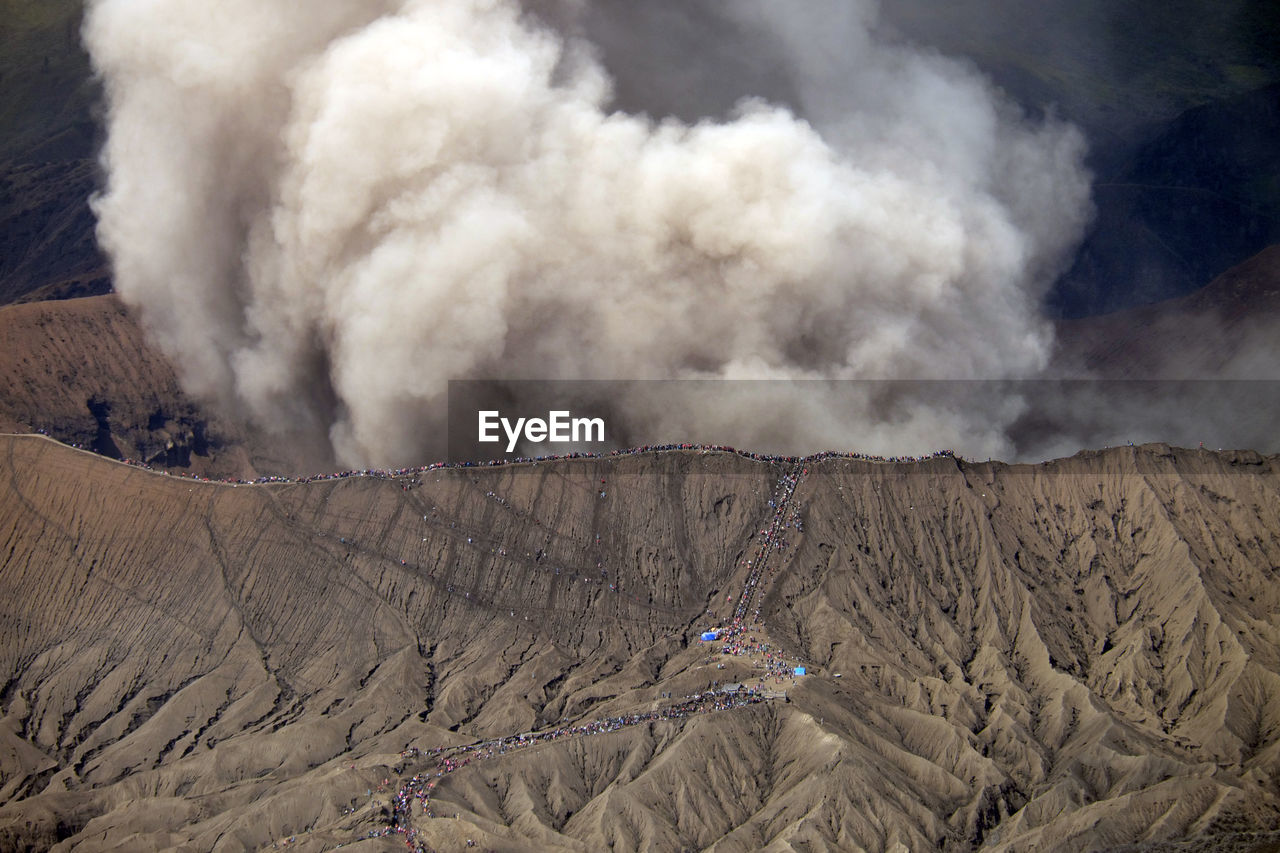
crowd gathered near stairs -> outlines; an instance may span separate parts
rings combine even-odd
[[[795,464],[810,463],[831,458],[887,463],[913,463],[939,458],[957,458],[953,450],[943,450],[920,456],[882,456],[852,452],[826,451],[805,456],[772,455],[741,450],[725,445],[690,443],[670,443],[666,444],[650,444],[600,453],[576,452],[529,457],[515,457],[477,461],[450,462],[440,461],[421,466],[355,469],[293,477],[274,475],[266,475],[251,479],[231,478],[211,478],[192,473],[176,472],[135,459],[123,458],[114,460],[133,467],[165,475],[202,482],[235,485],[301,484],[364,477],[398,479],[444,469],[486,468],[580,459],[606,459],[660,452],[683,451],[730,454],[760,462]],[[90,453],[96,452],[78,443],[68,443],[72,447]],[[41,429],[40,434],[51,437]]]
[[[431,851],[414,819],[455,818],[459,815],[438,814],[431,798],[448,775],[478,763],[565,739],[607,734],[638,725],[748,707],[780,696],[761,687],[739,683],[722,687],[717,684],[713,688],[655,710],[629,713],[537,732],[530,732],[449,748],[439,748],[424,752],[412,746],[400,754],[402,764],[425,760],[431,765],[403,780],[384,809],[382,826],[369,831],[368,838],[402,835],[407,849],[416,853]],[[769,502],[770,517],[760,532],[761,539],[752,559],[744,562],[745,577],[728,628],[712,631],[723,655],[752,657],[761,671],[761,681],[782,684],[789,678],[793,684],[800,669],[794,668],[782,652],[754,634],[760,626],[746,622],[748,612],[758,624],[764,583],[774,575],[768,557],[782,546],[787,529],[803,530],[799,514],[792,501],[808,466],[799,461],[781,477]]]

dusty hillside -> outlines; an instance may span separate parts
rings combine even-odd
[[[791,466],[718,453],[678,452],[265,486],[206,485],[138,470],[33,437],[0,439],[0,590],[0,848],[239,850],[265,847],[403,849],[407,838],[424,849],[643,849],[1087,850],[1193,839],[1190,849],[1265,849],[1280,816],[1280,498],[1276,458],[1151,447],[1115,449],[1039,466],[976,465],[945,457],[907,464],[831,458]],[[706,647],[698,631],[759,607],[760,623]],[[750,702],[724,696],[685,699],[733,680],[758,689]],[[767,678],[760,665],[808,665],[810,675]]]
[[[1280,324],[1280,245],[1272,246],[1220,275],[1207,286],[1187,296],[1091,318],[1058,322],[1059,364],[1071,375],[1082,368],[1091,375],[1109,378],[1221,378],[1274,379],[1276,334]]]
[[[297,469],[298,460],[206,410],[183,393],[172,368],[146,341],[142,331],[113,294],[72,300],[0,306],[0,347],[6,368],[0,372],[0,432],[45,432],[65,442],[80,445],[110,457],[146,460],[154,465],[216,477],[245,476]]]

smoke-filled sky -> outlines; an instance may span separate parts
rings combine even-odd
[[[633,4],[570,0],[315,0],[305,4],[267,0],[93,0],[84,36],[108,94],[107,185],[96,203],[100,241],[114,263],[116,288],[177,367],[186,389],[263,428],[320,438],[347,465],[423,462],[441,449],[446,384],[450,379],[709,378],[1026,378],[1045,370],[1053,341],[1037,308],[1091,215],[1083,136],[1065,123],[1029,120],[966,63],[876,37],[876,8],[865,0]],[[830,410],[778,400],[746,406],[694,399],[680,412],[645,411],[643,400],[611,401],[639,441],[719,441],[774,450],[849,448],[899,454],[952,446],[976,454],[1001,452],[1017,401],[920,402],[891,415],[854,404]]]

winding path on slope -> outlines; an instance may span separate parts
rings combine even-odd
[[[416,772],[402,783],[394,795],[388,820],[385,826],[368,834],[368,838],[403,834],[408,849],[416,853],[431,853],[432,848],[424,842],[415,819],[436,819],[431,804],[431,795],[446,776],[481,761],[495,759],[549,744],[588,736],[610,734],[630,727],[668,720],[684,719],[694,714],[720,712],[749,707],[779,698],[782,694],[739,691],[714,691],[695,695],[651,711],[604,718],[577,725],[512,735],[465,746],[437,749],[425,754],[414,748],[401,752],[401,759],[426,760],[427,768]],[[414,800],[420,804],[415,812]]]
[[[543,745],[583,737],[613,733],[632,726],[688,717],[693,714],[735,710],[786,697],[785,693],[741,686],[735,691],[720,689],[699,693],[652,711],[608,717],[575,725],[534,732],[524,732],[457,747],[438,748],[426,754],[413,747],[401,753],[400,758],[429,764],[406,778],[407,768],[397,775],[404,780],[394,794],[385,825],[369,832],[366,838],[387,837],[398,833],[404,837],[407,848],[415,853],[429,853],[432,849],[423,839],[418,821],[437,819],[431,807],[431,793],[451,774],[481,761],[497,759]],[[772,511],[753,559],[745,561],[746,576],[734,610],[732,625],[721,635],[724,653],[756,658],[770,646],[753,635],[763,635],[763,626],[743,622],[749,612],[758,624],[761,603],[765,597],[764,585],[773,575],[768,569],[769,558],[781,548],[782,534],[791,524],[791,502],[808,468],[801,462],[784,471],[768,504]],[[750,628],[753,634],[749,645],[741,641]],[[415,813],[414,801],[420,804]]]

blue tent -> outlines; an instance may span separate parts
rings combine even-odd
[[[806,668],[802,666],[797,666],[794,670],[794,675],[798,676],[802,676],[806,674]]]
[[[715,631],[706,631],[701,634],[701,641],[715,641],[718,637],[718,633]]]

